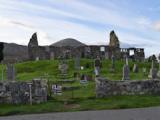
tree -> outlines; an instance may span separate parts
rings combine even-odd
[[[4,47],[4,43],[2,42],[0,42],[0,62],[3,60],[4,56],[3,51]]]

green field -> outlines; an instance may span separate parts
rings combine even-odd
[[[29,105],[0,105],[0,115],[7,115],[20,114],[50,112],[74,111],[87,110],[91,110],[114,109],[134,108],[154,106],[159,106],[160,104],[160,96],[150,96],[146,95],[140,96],[116,96],[105,98],[97,99],[95,95],[95,84],[94,80],[89,82],[86,86],[82,86],[79,81],[76,80],[72,83],[62,83],[62,86],[72,86],[76,87],[79,89],[63,91],[63,94],[60,96],[55,96],[53,95],[49,97],[49,101],[47,103],[39,104],[35,104],[31,106]],[[36,61],[20,63],[16,64],[17,78],[18,81],[30,81],[34,78],[41,78],[39,77],[46,78],[49,82],[50,83],[57,82],[60,80],[58,66],[59,61],[57,60],[47,60],[43,61]],[[102,63],[101,75],[111,80],[121,80],[122,78],[122,70],[124,63],[124,61],[116,61],[116,69],[114,73],[110,72],[111,65],[111,61],[107,60],[103,60]],[[135,63],[130,61],[129,65],[131,69],[130,77],[131,75],[131,80],[142,80],[147,79],[147,75],[142,74],[142,68],[146,66],[148,73],[151,66],[151,63],[137,63],[139,67],[139,73],[133,73],[132,70],[133,64]],[[92,76],[94,79],[94,61],[89,59],[82,59],[81,62],[81,66],[83,66],[86,68],[83,70],[79,70],[80,74],[86,74]],[[68,75],[68,79],[74,80],[73,75],[75,71],[74,66],[74,60],[68,60],[67,62],[69,66]],[[48,76],[43,76],[48,73]],[[158,64],[156,66],[158,69]],[[2,66],[0,66],[1,70]]]

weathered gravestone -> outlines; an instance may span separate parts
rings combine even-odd
[[[134,64],[133,68],[133,72],[136,73],[140,72],[139,71],[138,65],[136,64]]]
[[[158,56],[159,64],[159,69],[157,73],[157,77],[160,78],[160,55]]]
[[[61,74],[67,74],[68,66],[66,62],[63,62],[59,64],[59,69],[61,72]]]
[[[75,59],[75,69],[78,70],[80,69],[80,56],[77,55]]]
[[[16,75],[15,70],[15,66],[12,64],[7,64],[7,72],[6,70],[7,74],[7,80],[12,81],[16,80],[15,79],[15,73]]]
[[[123,67],[123,76],[122,80],[130,80],[130,69],[128,63],[128,57],[126,57],[126,62],[124,66]]]
[[[100,74],[101,62],[100,58],[97,56],[97,58],[96,58],[94,63],[95,69],[95,74],[97,78]]]
[[[150,71],[148,77],[153,80],[156,79],[157,79],[157,70],[154,66],[154,61],[152,59],[152,63]]]

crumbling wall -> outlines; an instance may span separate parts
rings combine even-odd
[[[33,103],[37,103],[46,102],[47,100],[47,84],[41,80],[33,80],[33,81],[29,83],[30,82],[0,82],[0,103],[23,104],[30,103],[30,89],[29,84],[32,84],[31,90],[32,92],[32,101]]]
[[[96,96],[99,97],[105,97],[119,95],[141,95],[145,94],[160,95],[160,81],[158,80],[152,80],[136,81],[111,81],[104,78],[97,78],[96,81]]]

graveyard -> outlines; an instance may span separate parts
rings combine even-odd
[[[15,104],[0,104],[0,116],[6,115],[25,114],[34,113],[57,112],[79,111],[90,110],[118,109],[135,108],[158,106],[160,105],[160,96],[152,94],[132,95],[115,95],[102,98],[98,98],[96,95],[96,83],[95,81],[96,77],[94,73],[94,59],[80,59],[79,63],[77,64],[75,59],[69,59],[65,60],[65,64],[67,64],[67,67],[60,66],[61,60],[55,59],[57,60],[50,60],[30,61],[14,64],[15,73],[15,77],[13,81],[20,82],[31,82],[33,79],[44,80],[47,82],[48,90],[47,101],[43,102],[39,104],[35,103],[31,104],[27,103]],[[102,63],[101,67],[100,76],[109,80],[110,81],[122,81],[123,75],[123,67],[126,61],[124,60],[115,60],[113,65],[112,60],[107,60],[105,59],[100,62]],[[130,80],[126,81],[134,81],[141,80],[139,81],[149,80],[148,76],[150,69],[152,66],[152,62],[134,62],[131,60],[129,60],[128,64],[130,71]],[[52,85],[57,85],[61,87],[60,91],[52,92]],[[4,82],[7,78],[7,66],[3,66],[4,72],[4,77],[3,75]],[[85,75],[88,81],[81,81],[81,76]],[[133,68],[135,63],[138,67],[138,71],[134,71]],[[159,69],[159,64],[155,62],[155,68]],[[144,67],[146,70],[146,72],[143,71]],[[2,71],[2,64],[0,68]],[[114,65],[114,70],[112,69]]]

